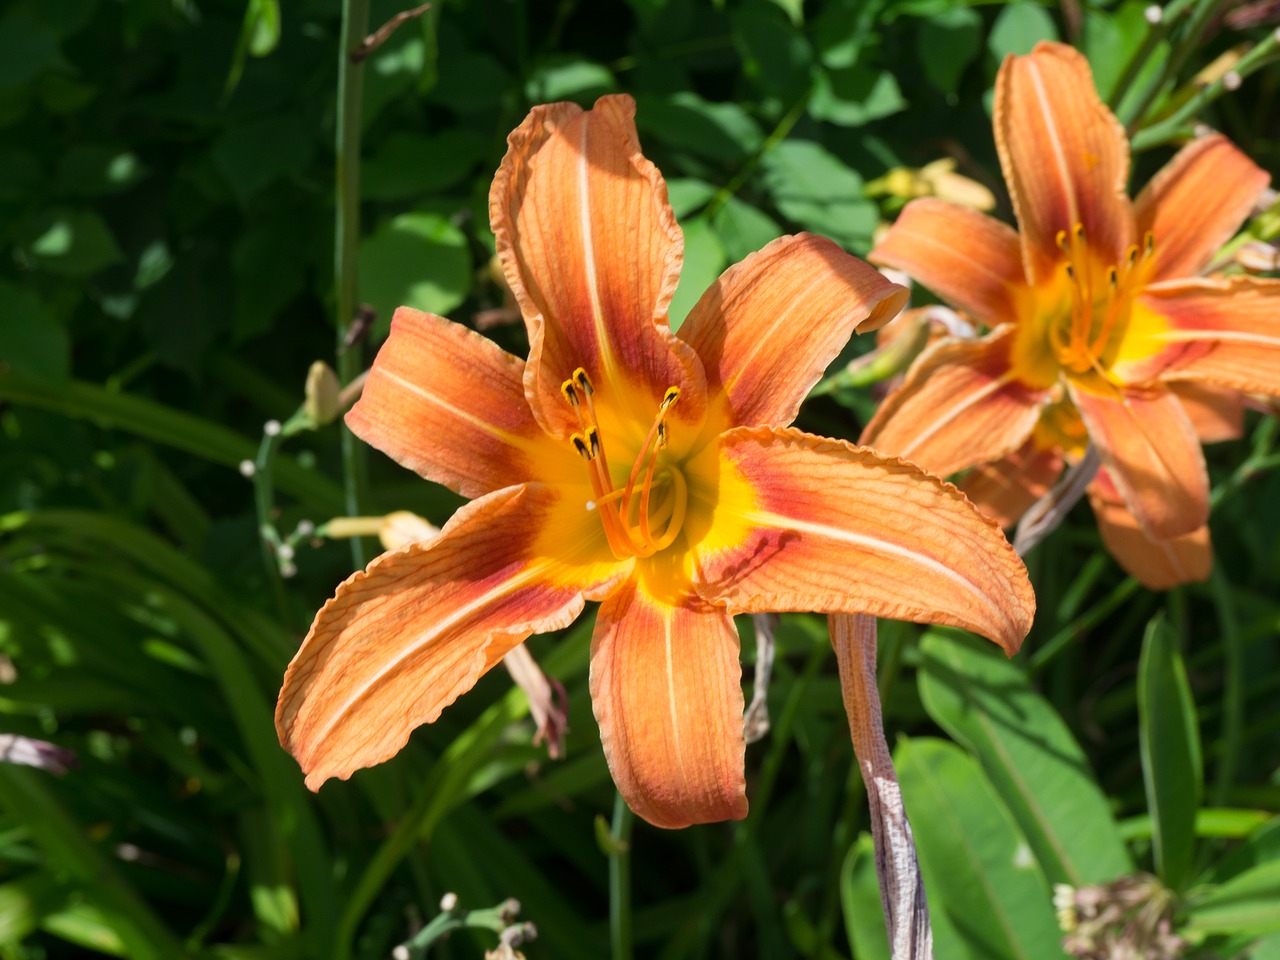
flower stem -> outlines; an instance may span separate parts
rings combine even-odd
[[[615,960],[629,960],[632,956],[632,915],[630,861],[630,846],[635,816],[619,793],[615,801],[611,830],[613,842],[615,847],[609,858],[610,908],[610,929],[611,957]]]
[[[339,56],[336,131],[336,169],[334,271],[336,294],[335,313],[337,338],[336,370],[341,383],[350,383],[362,370],[362,352],[360,343],[346,344],[347,335],[356,315],[358,245],[360,232],[359,198],[363,63],[352,61],[352,53],[357,50],[368,31],[369,0],[343,0]],[[341,435],[345,508],[348,515],[361,516],[365,482],[365,462],[363,448],[349,430],[343,429]],[[354,536],[351,540],[352,560],[361,569],[366,563],[364,540]]]

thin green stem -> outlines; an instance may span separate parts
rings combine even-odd
[[[287,625],[291,622],[288,600],[279,560],[280,538],[273,519],[274,504],[273,468],[276,451],[282,438],[280,424],[276,421],[269,421],[262,438],[254,464],[253,481],[260,547],[263,555],[263,564],[281,623]]]
[[[1112,92],[1110,99],[1110,104],[1114,110],[1119,111],[1133,84],[1161,41],[1167,37],[1176,19],[1181,16],[1194,0],[1177,0],[1161,10],[1160,20],[1156,23],[1152,24],[1141,46],[1130,59],[1123,73]],[[1127,110],[1122,117],[1132,121],[1135,117],[1129,117]]]
[[[363,64],[352,61],[351,56],[368,32],[369,0],[343,0],[339,57],[336,131],[335,264],[337,353],[336,368],[341,383],[350,383],[363,367],[361,343],[345,344],[356,315],[358,246],[360,233],[360,136],[362,115]],[[363,447],[348,429],[341,432],[345,510],[352,516],[362,516],[366,471]],[[367,560],[364,541],[357,536],[350,539],[354,566],[362,568]]]
[[[613,960],[630,960],[633,954],[632,945],[632,910],[630,860],[630,849],[635,816],[619,793],[615,801],[611,830],[615,848],[609,858],[610,908],[610,931],[611,953]]]
[[[758,151],[744,163],[732,179],[720,189],[707,205],[705,215],[710,218],[723,207],[741,188],[753,174],[765,156],[787,137],[794,126],[805,114],[812,91],[811,86],[796,102],[764,141]]]
[[[1132,135],[1137,128],[1156,99],[1169,82],[1176,78],[1192,52],[1200,47],[1199,40],[1206,26],[1225,0],[1198,0],[1190,18],[1178,41],[1157,77],[1145,90],[1137,105],[1132,111],[1127,130]]]

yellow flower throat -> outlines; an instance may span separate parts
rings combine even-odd
[[[1068,372],[1079,375],[1092,371],[1114,383],[1108,369],[1116,357],[1128,326],[1134,293],[1145,284],[1154,251],[1153,233],[1147,232],[1142,248],[1131,244],[1121,264],[1099,269],[1096,257],[1087,248],[1084,227],[1078,222],[1071,232],[1059,231],[1055,240],[1067,258],[1064,267],[1070,300],[1069,306],[1050,321],[1048,328],[1050,346],[1058,364]]]
[[[663,459],[660,452],[667,447],[666,415],[680,397],[680,388],[673,386],[666,390],[653,422],[623,485],[616,489],[612,478],[593,400],[594,388],[584,369],[578,367],[572,377],[562,383],[561,392],[574,412],[581,430],[569,438],[575,449],[586,462],[594,496],[586,507],[599,511],[603,529],[611,551],[617,559],[651,556],[671,545],[679,534],[685,519],[688,497],[687,484],[679,468]]]

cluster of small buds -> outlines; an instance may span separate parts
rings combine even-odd
[[[1172,932],[1172,917],[1175,905],[1174,897],[1154,876],[1139,874],[1122,877],[1109,884],[1076,888],[1065,884],[1055,884],[1053,902],[1060,929],[1064,932],[1063,948],[1066,953],[1081,960],[1179,960],[1187,944]]]

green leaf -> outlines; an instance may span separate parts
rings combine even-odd
[[[1109,100],[1116,85],[1132,56],[1137,53],[1150,26],[1145,19],[1145,10],[1151,5],[1145,0],[1129,0],[1109,10],[1086,7],[1084,14],[1084,27],[1081,46],[1091,65],[1095,84],[1103,101]]]
[[[74,820],[54,793],[45,786],[47,779],[43,773],[0,763],[0,799],[6,812],[19,818],[28,828],[51,862],[82,885],[86,893],[102,912],[103,918],[128,949],[128,955],[137,960],[178,960],[188,955],[176,938],[117,871],[112,860],[87,839],[86,826]]]
[[[87,277],[105,267],[122,259],[122,254],[112,233],[97,213],[87,209],[62,209],[49,212],[39,218],[32,238],[27,245],[26,252],[35,265],[71,277]]]
[[[70,147],[62,155],[58,163],[57,178],[60,188],[70,195],[81,196],[96,196],[118,193],[127,189],[139,181],[148,172],[137,155],[128,149],[102,144],[85,144]]]
[[[719,238],[729,263],[736,263],[778,237],[783,235],[783,231],[775,221],[754,207],[731,196],[712,218],[712,223]]]
[[[363,196],[369,199],[390,200],[410,198],[417,200],[455,185],[464,179],[486,155],[487,140],[472,129],[459,127],[427,135],[398,133],[392,134],[380,143],[378,151],[362,164],[361,174]]]
[[[359,253],[360,299],[374,306],[378,314],[378,329],[386,334],[395,308],[404,305],[445,316],[464,301],[470,289],[472,265],[464,234],[443,217],[428,213],[407,213],[393,218],[361,243]]]
[[[1154,822],[1154,854],[1157,871],[1162,881],[1171,889],[1180,890],[1189,878],[1193,862],[1195,818],[1203,790],[1203,774],[1197,715],[1172,628],[1160,617],[1148,623],[1139,664],[1137,681],[1140,753],[1148,806]]]
[[[1203,934],[1240,934],[1253,936],[1280,932],[1280,861],[1272,861],[1246,871],[1221,886],[1188,910],[1187,930]]]
[[[670,322],[673,330],[678,329],[692,307],[717,278],[727,265],[725,253],[712,227],[705,218],[699,217],[683,225],[684,241],[684,261],[678,286],[672,300],[670,310]]]
[[[879,219],[878,207],[863,195],[862,177],[817,143],[790,139],[779,144],[762,161],[764,183],[779,211],[803,229],[825,235],[847,246],[869,248],[873,232]]]
[[[809,108],[816,119],[825,120],[841,126],[856,127],[906,109],[907,103],[893,74],[860,66],[850,68],[817,72],[815,90]]]
[[[961,749],[943,740],[901,738],[894,759],[928,891],[931,916],[943,910],[970,951],[984,960],[1049,960],[1063,957],[1048,884],[1024,838],[980,768]]]
[[[1214,883],[1222,883],[1253,867],[1274,861],[1280,861],[1280,817],[1272,816],[1267,822],[1257,828],[1240,844],[1233,849],[1215,865],[1212,878]]]
[[[922,23],[917,34],[917,53],[926,77],[933,86],[948,96],[948,103],[956,103],[956,95],[963,72],[981,50],[982,19],[971,7],[958,6],[935,15]]]
[[[34,78],[42,69],[53,64],[58,56],[58,42],[54,32],[34,19],[25,10],[13,10],[0,21],[0,89],[18,86]]]
[[[63,380],[69,375],[70,355],[70,342],[66,331],[49,308],[28,290],[0,279],[0,365],[22,375],[43,380]]]
[[[807,38],[788,21],[788,15],[770,0],[754,0],[734,9],[731,14],[735,41],[742,55],[742,69],[745,76],[762,89],[791,102],[802,95],[809,86],[814,55]]]
[[[714,197],[717,191],[713,185],[701,180],[689,178],[667,179],[669,202],[677,218],[682,219],[700,210]]]
[[[528,101],[534,103],[570,100],[583,105],[588,105],[602,95],[616,90],[617,82],[610,70],[601,64],[579,57],[567,55],[558,55],[539,64],[530,75],[525,90]]]
[[[842,911],[852,955],[860,960],[890,960],[891,954],[883,917],[878,880],[876,875],[873,838],[864,832],[849,849],[842,863],[839,881]]]
[[[1058,32],[1053,20],[1041,6],[1028,0],[1021,0],[1003,8],[993,24],[987,43],[989,51],[1000,62],[1009,54],[1021,55],[1030,53],[1037,42],[1044,40],[1058,40]]]
[[[755,121],[743,108],[733,103],[711,103],[692,93],[679,93],[667,98],[638,98],[637,125],[642,134],[701,157],[728,163],[740,163],[758,150],[763,142],[763,135]]]
[[[298,174],[305,170],[314,151],[314,135],[303,119],[294,112],[232,127],[216,141],[212,150],[213,160],[242,204],[246,204],[262,190],[287,174]]]
[[[1033,689],[1021,669],[989,643],[957,632],[930,631],[921,642],[920,695],[929,715],[978,760],[1026,837],[1048,880],[1077,886],[1108,881],[1133,869],[1104,794],[1089,771],[1088,759],[1054,708]]]

